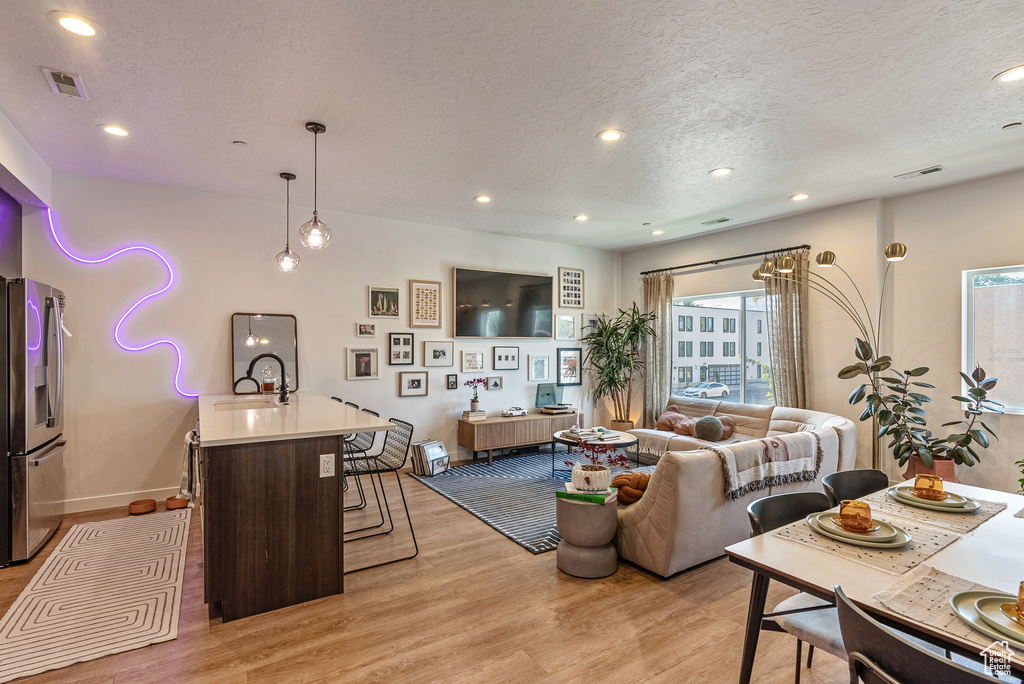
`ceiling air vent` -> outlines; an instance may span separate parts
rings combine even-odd
[[[700,224],[707,226],[713,225],[720,224],[731,221],[731,218],[726,217],[719,218],[703,222]]]
[[[79,76],[55,70],[43,68],[42,70],[51,90],[56,94],[78,98],[84,100],[88,99],[82,80]]]
[[[943,171],[944,169],[940,164],[935,166],[926,168],[894,176],[895,179],[906,180]]]

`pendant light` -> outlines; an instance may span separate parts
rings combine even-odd
[[[252,333],[251,326],[251,316],[248,316],[248,333],[242,338],[242,342],[245,347],[250,348],[256,347],[259,343],[259,338]]]
[[[326,131],[326,127],[321,123],[309,122],[305,124],[306,130],[314,133],[314,210],[311,220],[302,225],[299,230],[300,239],[303,245],[312,249],[322,249],[327,247],[331,238],[331,230],[319,220],[317,207],[317,136]]]
[[[299,267],[301,260],[297,254],[290,250],[290,182],[296,178],[295,174],[284,172],[279,175],[286,181],[286,248],[276,255],[275,260],[280,271],[285,272],[293,272]]]

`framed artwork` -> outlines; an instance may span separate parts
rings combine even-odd
[[[355,348],[351,347],[347,349],[347,380],[379,379],[378,354],[378,348]]]
[[[582,385],[582,348],[557,348],[557,385],[567,386]]]
[[[356,326],[356,337],[363,338],[376,338],[375,324],[371,323],[358,323]]]
[[[555,340],[570,341],[576,339],[576,316],[572,314],[559,314],[555,316]]]
[[[470,372],[480,371],[484,369],[484,352],[480,351],[461,351],[461,372],[465,373]]]
[[[450,341],[424,341],[423,367],[450,367],[454,366],[454,343]]]
[[[427,281],[409,280],[409,327],[418,328],[441,328],[441,281]]]
[[[584,313],[580,315],[581,317],[580,337],[583,337],[592,332],[595,332],[602,316],[595,313]]]
[[[399,292],[398,288],[392,288],[369,286],[368,308],[370,317],[385,318],[399,318]]]
[[[528,355],[528,381],[550,381],[550,355],[545,354],[541,355]]]
[[[412,333],[389,333],[389,365],[414,365],[414,337]]]
[[[489,391],[494,391],[503,389],[503,378],[500,376],[490,376],[486,378],[486,389]]]
[[[584,271],[581,269],[576,269],[561,267],[558,268],[559,294],[559,308],[584,308]]]
[[[458,378],[457,374],[447,374],[446,377],[446,385],[448,390],[458,390]]]
[[[492,350],[492,366],[493,370],[519,370],[519,347],[515,346],[495,346]]]
[[[428,396],[428,371],[415,371],[413,372],[399,372],[399,397],[405,397]]]

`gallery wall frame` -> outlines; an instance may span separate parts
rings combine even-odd
[[[388,365],[414,365],[414,334],[409,332],[393,332],[388,335],[389,342],[388,349]]]
[[[395,319],[399,318],[399,289],[396,287],[390,287],[368,286],[368,316],[374,318],[386,318]]]
[[[399,373],[399,397],[409,397],[428,396],[429,386],[429,378],[428,371],[404,371]]]
[[[584,269],[558,267],[559,303],[559,308],[584,308]]]
[[[409,328],[442,328],[442,283],[439,281],[409,280]]]
[[[582,384],[582,360],[583,352],[582,348],[557,348],[557,384],[563,386],[577,386]]]
[[[427,367],[454,367],[454,343],[451,341],[424,341],[424,345],[422,366]]]
[[[378,361],[379,349],[375,347],[350,347],[346,349],[347,362],[346,367],[347,373],[345,377],[349,380],[370,380],[379,378],[379,366]]]
[[[492,349],[492,369],[496,371],[503,370],[519,370],[520,366],[519,357],[519,346],[494,346]]]

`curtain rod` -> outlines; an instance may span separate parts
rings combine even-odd
[[[746,254],[719,259],[693,263],[677,266],[651,270],[640,272],[642,276],[669,271],[674,271],[701,266],[710,265],[718,265],[725,262],[746,259],[757,256],[767,256],[771,254],[776,254],[801,250],[809,250],[811,245],[803,244],[802,245]]]

